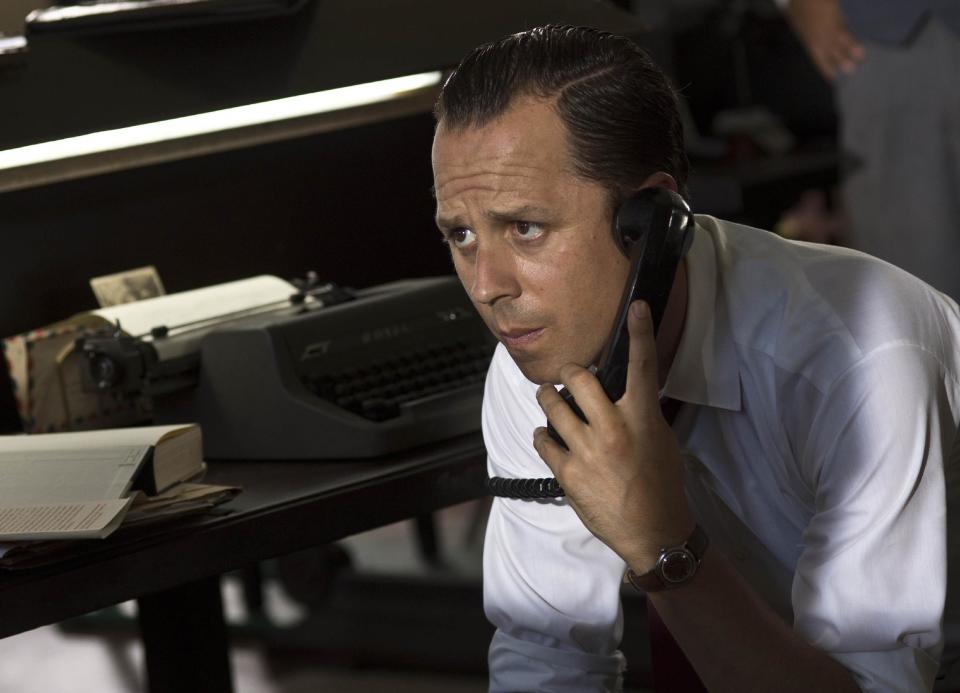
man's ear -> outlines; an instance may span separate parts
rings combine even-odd
[[[679,194],[679,189],[676,181],[672,175],[663,171],[657,171],[646,178],[640,186],[640,189],[652,187],[660,187],[668,189],[673,192]]]

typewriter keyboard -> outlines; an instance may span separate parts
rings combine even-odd
[[[360,416],[373,421],[384,421],[401,415],[400,406],[405,403],[447,392],[451,393],[466,386],[483,383],[492,355],[492,346],[460,341],[392,355],[389,359],[363,365],[349,370],[306,377],[303,382],[314,394]]]

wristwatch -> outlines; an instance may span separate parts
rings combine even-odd
[[[626,574],[626,579],[636,589],[646,592],[652,592],[679,587],[688,582],[695,576],[709,543],[708,537],[700,526],[696,525],[689,538],[682,544],[675,546],[662,548],[655,566],[649,571],[639,575],[629,568]]]

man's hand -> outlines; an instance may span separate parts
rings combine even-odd
[[[831,82],[841,73],[851,74],[865,55],[863,46],[847,29],[837,0],[789,0],[787,14],[817,68],[826,79]]]
[[[566,451],[551,438],[544,427],[535,430],[534,446],[566,492],[568,501],[591,532],[618,553],[637,573],[652,569],[662,547],[683,543],[690,534],[695,523],[684,496],[678,441],[661,413],[658,397],[657,362],[652,322],[648,307],[640,300],[632,305],[629,316],[630,350],[626,392],[618,402],[611,403],[593,373],[571,363],[561,368],[561,377],[587,417],[589,425],[579,419],[551,385],[543,385],[537,393],[540,405],[570,449]]]

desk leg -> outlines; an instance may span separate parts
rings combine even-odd
[[[150,693],[232,693],[232,681],[229,657],[229,643],[223,612],[219,577],[213,577],[140,598],[137,603],[142,638],[144,645],[148,689]]]
[[[440,555],[437,526],[434,515],[431,513],[416,515],[416,531],[418,543],[418,548],[422,559],[431,566],[437,567],[442,563],[442,559]]]

